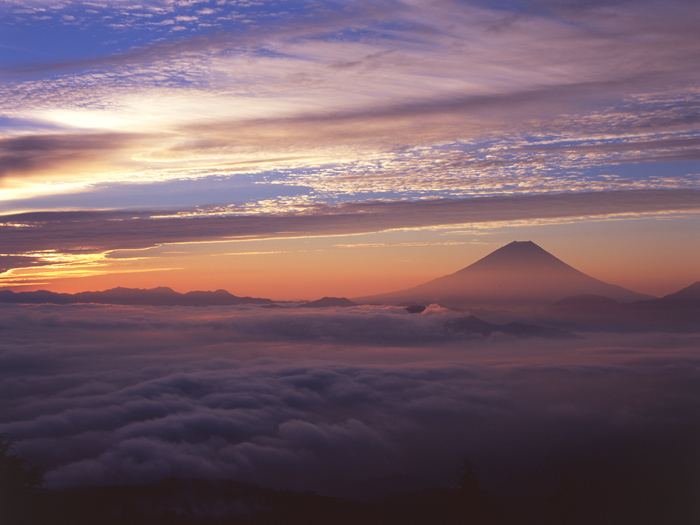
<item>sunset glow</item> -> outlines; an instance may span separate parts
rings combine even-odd
[[[570,264],[589,264],[600,278],[625,278],[625,284],[663,295],[697,280],[699,218],[697,42],[693,29],[694,5],[682,1],[584,6],[573,3],[494,6],[480,3],[432,2],[334,3],[312,7],[291,2],[252,4],[233,2],[147,2],[140,5],[11,0],[1,7],[0,203],[3,261],[0,285],[18,289],[78,290],[87,287],[168,285],[182,290],[227,288],[235,293],[268,294],[280,299],[331,294],[351,296],[411,285],[463,267],[511,239],[532,238],[556,253],[571,252]],[[118,220],[125,225],[138,218],[137,230],[153,233],[139,240],[107,228],[98,246],[78,241],[103,220]],[[474,201],[493,196],[513,199],[479,206],[479,215],[440,214],[439,202],[462,203],[466,212]],[[369,213],[384,202],[406,204],[388,219],[353,225],[353,215]],[[287,230],[283,219],[266,226],[238,226],[237,217],[286,217],[305,226]],[[215,229],[180,226],[207,216],[230,222]],[[242,238],[274,247],[260,250],[238,242],[220,253],[221,240]],[[37,233],[29,247],[11,231],[20,223]],[[342,231],[325,232],[329,216],[347,215]],[[337,245],[378,244],[387,249],[338,250]],[[120,252],[145,248],[146,258],[126,261]],[[530,196],[557,196],[558,209],[545,202],[527,203]],[[585,207],[561,201],[586,194]],[[601,261],[587,263],[585,253],[599,253]],[[89,219],[64,214],[89,209]],[[663,258],[651,239],[664,239]],[[431,211],[420,209],[430,199],[438,205]],[[619,208],[605,195],[621,195]],[[264,240],[279,237],[298,239],[276,242]],[[354,236],[327,240],[326,234]],[[555,217],[559,226],[541,225]]]
[[[700,3],[694,0],[5,0],[0,2],[0,475],[19,465],[8,482],[22,497],[0,495],[0,522],[14,523],[129,524],[280,523],[444,524],[698,523],[700,388]]]

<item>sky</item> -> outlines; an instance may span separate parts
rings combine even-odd
[[[213,0],[143,1],[4,0],[0,12],[0,288],[75,292],[123,286],[147,288],[166,285],[178,291],[225,289],[234,294],[283,299],[314,299],[327,295],[354,297],[402,289],[460,269],[512,240],[530,240],[592,277],[656,296],[666,295],[700,280],[700,57],[698,5],[694,0],[591,1],[587,0],[310,2]]]

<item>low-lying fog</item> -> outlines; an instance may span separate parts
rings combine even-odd
[[[698,463],[697,448],[700,418],[700,334],[581,334],[575,339],[522,339],[497,333],[487,337],[447,331],[448,321],[463,315],[433,306],[420,315],[389,307],[308,309],[248,307],[139,307],[83,305],[0,305],[0,431],[19,437],[16,452],[41,468],[49,488],[102,484],[141,483],[171,477],[228,478],[277,488],[308,489],[330,493],[352,484],[386,476],[409,476],[435,485],[455,486],[465,457],[478,466],[479,478],[485,487],[507,490],[566,466],[588,462],[613,464],[683,480]]]

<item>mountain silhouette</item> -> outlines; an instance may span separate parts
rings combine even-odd
[[[251,304],[260,304],[265,305],[274,303],[270,299],[235,296],[224,290],[208,291],[194,291],[183,294],[176,292],[168,287],[159,287],[151,289],[140,289],[117,287],[103,291],[94,291],[79,292],[75,294],[59,293],[42,290],[31,292],[13,292],[9,290],[0,290],[0,301],[5,303],[50,304],[78,304],[87,303],[125,305],[173,306],[201,306]]]
[[[659,302],[668,303],[677,303],[692,304],[700,307],[700,281],[693,284],[674,293],[665,296],[658,300]]]
[[[515,308],[543,306],[570,296],[589,295],[605,296],[624,303],[654,298],[649,296],[598,280],[583,273],[560,260],[531,241],[514,241],[455,273],[438,278],[416,287],[395,292],[352,299],[356,302],[368,304],[394,304],[401,305],[438,303],[446,307],[461,308]]]
[[[344,297],[323,297],[322,299],[311,301],[306,302],[300,305],[300,307],[314,308],[335,307],[348,307],[357,306],[357,304]]]
[[[658,299],[636,301],[631,303],[622,303],[604,296],[583,295],[566,298],[545,307],[536,316],[527,318],[530,321],[543,323],[549,326],[556,325],[572,330],[620,332],[653,332],[694,333],[700,331],[700,281],[681,290]]]

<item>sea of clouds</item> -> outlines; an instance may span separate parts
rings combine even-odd
[[[49,488],[124,483],[143,483],[172,477],[231,479],[275,487],[332,493],[349,485],[387,476],[409,476],[435,485],[455,486],[465,457],[478,465],[480,481],[488,487],[522,486],[531,477],[545,478],[562,466],[588,461],[628,466],[645,458],[638,471],[664,473],[678,480],[697,472],[700,429],[700,334],[583,334],[574,340],[523,339],[496,333],[489,337],[451,332],[445,327],[461,314],[435,307],[417,315],[396,307],[368,307],[312,309],[248,307],[144,307],[89,305],[0,305],[0,431],[18,437],[16,451],[42,470]]]

